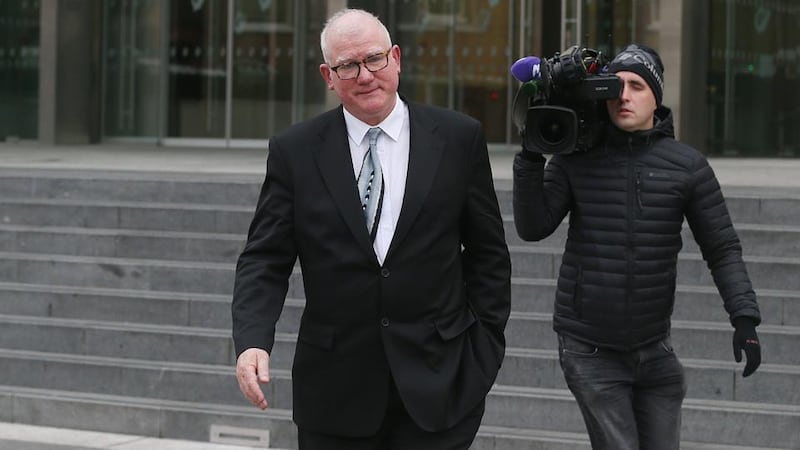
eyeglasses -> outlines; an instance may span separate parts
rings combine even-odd
[[[340,80],[348,80],[357,78],[360,74],[361,63],[370,72],[376,72],[388,67],[388,56],[392,48],[387,50],[367,57],[360,61],[346,63],[330,68],[333,72],[335,72]]]

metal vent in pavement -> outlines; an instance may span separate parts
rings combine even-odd
[[[236,427],[212,424],[210,428],[210,442],[213,443],[231,445],[239,445],[264,448],[269,448],[270,435],[269,430],[263,429],[257,429]]]

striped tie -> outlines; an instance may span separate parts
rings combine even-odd
[[[369,139],[369,148],[365,155],[359,175],[358,180],[358,187],[363,211],[365,215],[367,227],[370,235],[371,241],[374,241],[377,231],[381,213],[381,209],[384,191],[383,186],[383,177],[379,159],[377,154],[376,145],[378,137],[382,130],[376,127],[368,130],[367,135]]]

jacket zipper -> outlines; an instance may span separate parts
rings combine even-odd
[[[625,307],[626,336],[628,345],[628,349],[632,347],[632,330],[631,303],[634,263],[633,259],[634,257],[633,249],[634,241],[634,218],[632,213],[626,214],[627,222],[627,228],[626,263],[627,267],[626,274]],[[638,197],[639,182],[638,175],[635,171],[635,156],[632,144],[632,137],[628,137],[628,150],[629,150],[627,183],[629,211],[633,209]]]
[[[641,195],[641,171],[637,169],[636,173],[636,177],[635,181],[636,185],[636,190],[637,212],[637,217],[641,217],[643,210],[643,205]]]
[[[583,274],[583,270],[582,266],[578,266],[578,270],[576,283],[574,289],[572,302],[573,309],[577,318],[580,319],[582,318],[582,294]]]

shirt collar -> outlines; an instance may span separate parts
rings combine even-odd
[[[361,145],[369,129],[375,127],[380,127],[385,134],[395,141],[399,140],[405,116],[404,114],[406,107],[405,103],[400,99],[399,94],[396,94],[396,100],[394,108],[384,120],[375,126],[370,125],[360,120],[343,108],[344,116],[349,137],[355,142]]]

